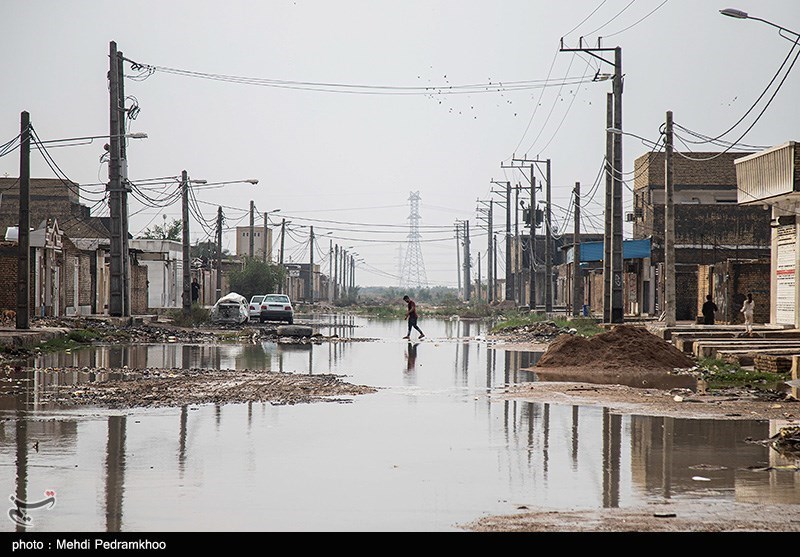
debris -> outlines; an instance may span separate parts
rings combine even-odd
[[[711,481],[711,479],[709,478],[704,477],[700,476],[694,476],[693,475],[692,480],[697,481]]]

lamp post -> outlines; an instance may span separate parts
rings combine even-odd
[[[749,15],[748,13],[734,8],[725,8],[718,11],[723,15],[738,19],[749,19],[759,21],[783,31],[790,33],[800,39],[800,33],[795,32],[767,20]]]

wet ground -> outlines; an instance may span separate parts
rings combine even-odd
[[[153,531],[369,531],[424,532],[463,531],[482,518],[537,510],[605,514],[681,501],[707,506],[736,504],[781,505],[800,510],[800,486],[794,461],[755,441],[770,438],[782,420],[687,418],[615,413],[603,405],[514,399],[495,396],[498,391],[536,379],[524,368],[534,363],[541,353],[505,349],[503,345],[485,341],[486,325],[479,322],[424,319],[419,322],[428,336],[423,342],[404,342],[404,321],[320,316],[320,333],[354,340],[294,345],[262,340],[248,344],[181,344],[176,342],[104,346],[35,358],[25,381],[4,385],[0,401],[0,478],[8,496],[30,504],[53,500],[22,513],[29,520],[0,519],[0,531],[146,532]],[[338,396],[338,403],[197,403],[149,408],[114,409],[101,406],[62,406],[51,393],[84,380],[80,368],[270,371],[308,376],[334,375],[349,384],[375,387],[375,391]],[[790,521],[779,528],[796,531],[800,523]]]

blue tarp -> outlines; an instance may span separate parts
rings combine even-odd
[[[651,238],[646,239],[628,240],[623,240],[623,259],[641,259],[651,257]],[[580,262],[592,262],[603,261],[604,257],[604,241],[593,241],[591,242],[581,242],[580,247]],[[573,260],[573,248],[569,246],[566,256],[566,262],[570,264]]]

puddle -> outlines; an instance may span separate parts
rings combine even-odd
[[[479,324],[427,319],[421,326],[431,338],[419,343],[402,341],[404,321],[353,319],[341,333],[380,340],[306,345],[179,345],[104,346],[36,358],[33,369],[0,383],[0,483],[9,497],[38,502],[54,491],[55,506],[30,509],[28,531],[407,531],[455,531],[458,525],[489,514],[515,513],[519,506],[587,509],[617,507],[676,498],[800,504],[800,487],[793,463],[770,448],[745,440],[770,438],[778,424],[760,420],[699,420],[611,414],[603,408],[492,399],[488,393],[505,385],[535,380],[534,373],[522,370],[536,362],[538,353],[512,352],[473,338],[485,332]],[[351,404],[316,403],[278,406],[262,403],[193,406],[119,411],[94,408],[62,408],[42,402],[45,390],[115,377],[78,371],[83,367],[124,367],[134,368],[167,367],[177,368],[258,369],[308,374],[344,374],[349,382],[382,387],[378,393],[354,397]],[[23,531],[5,514],[0,531]],[[46,368],[79,368],[54,373]]]

